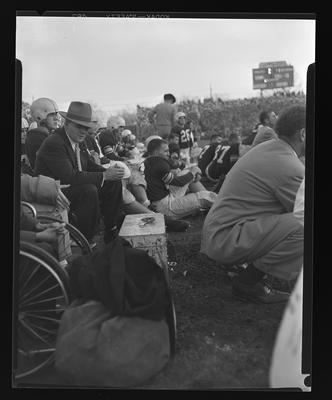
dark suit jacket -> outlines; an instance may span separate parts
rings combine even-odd
[[[89,135],[87,135],[85,141],[86,144],[88,149],[90,150],[94,150],[95,151],[99,154],[99,150],[97,145],[95,139],[93,138]]]
[[[98,147],[95,139],[89,135],[88,134],[85,140],[85,143],[87,147],[90,151],[93,150],[100,154],[100,151]],[[107,157],[103,156],[100,157],[101,164],[104,164],[109,163],[109,159]]]
[[[78,171],[76,160],[76,155],[66,134],[64,128],[59,128],[52,135],[45,139],[40,148],[36,157],[35,172],[38,175],[43,175],[51,177],[56,180],[60,180],[61,184],[69,184],[73,186],[83,184],[93,184],[100,188],[103,181],[103,176],[102,172],[106,169],[93,162],[88,154],[84,145],[80,145],[81,149],[81,159],[82,171]]]
[[[33,170],[35,166],[36,154],[40,147],[43,142],[49,135],[48,129],[44,127],[38,127],[27,132],[25,147],[26,154],[28,158],[31,167]]]

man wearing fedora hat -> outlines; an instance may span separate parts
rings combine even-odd
[[[150,112],[148,116],[150,123],[155,125],[158,135],[164,139],[168,138],[175,121],[174,122],[175,115],[177,110],[175,104],[176,100],[175,96],[170,93],[164,94],[164,102],[156,105]]]
[[[58,129],[44,141],[37,154],[35,172],[39,175],[46,175],[58,180],[63,184],[67,184],[71,186],[62,190],[71,203],[71,210],[77,218],[76,227],[91,241],[98,227],[100,211],[103,217],[105,228],[105,243],[112,239],[116,234],[116,225],[121,215],[122,207],[122,185],[121,181],[125,169],[115,166],[107,169],[93,162],[86,150],[84,143],[89,129],[95,125],[92,119],[92,110],[90,104],[76,101],[72,101],[67,112],[59,112],[65,120],[64,126]]]

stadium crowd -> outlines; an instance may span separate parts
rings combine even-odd
[[[35,201],[52,197],[60,207],[68,209],[69,221],[84,234],[92,248],[96,247],[95,237],[102,230],[105,245],[112,242],[117,236],[126,215],[160,213],[164,215],[167,231],[186,231],[189,226],[186,217],[206,213],[202,234],[202,252],[223,265],[237,268],[238,274],[233,284],[233,294],[249,301],[268,303],[287,301],[289,294],[270,287],[265,283],[266,274],[289,281],[297,278],[302,266],[303,240],[303,227],[293,215],[295,197],[304,177],[305,129],[305,95],[288,96],[288,107],[285,107],[285,96],[226,101],[209,99],[202,103],[182,102],[180,112],[173,94],[165,94],[164,101],[144,114],[150,125],[150,135],[141,143],[122,117],[110,117],[105,125],[95,119],[91,104],[72,100],[67,111],[60,111],[54,99],[40,98],[32,103],[29,110],[34,126],[22,117],[21,164],[21,200],[27,200],[25,185],[35,185]],[[21,239],[32,241],[56,254],[57,237],[65,231],[62,223],[43,224],[25,215],[21,207]],[[200,148],[200,131],[208,126],[209,143]]]
[[[202,100],[182,100],[177,105],[177,110],[185,113],[188,119],[192,120],[195,124],[195,128],[197,133],[197,137],[203,139],[209,138],[213,134],[221,134],[226,137],[231,133],[239,133],[243,139],[251,135],[253,128],[257,123],[257,119],[260,113],[265,110],[272,110],[277,114],[286,107],[293,105],[305,105],[306,98],[303,92],[293,92],[279,91],[270,96],[262,97],[245,98],[230,100],[223,100],[220,98],[206,98]],[[137,122],[138,128],[144,138],[153,133],[154,130],[149,121],[150,108],[137,106]]]

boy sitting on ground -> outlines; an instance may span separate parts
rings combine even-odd
[[[202,209],[207,209],[211,207],[216,197],[216,194],[206,190],[202,184],[198,182],[201,173],[200,169],[196,166],[189,167],[184,174],[180,176],[176,176],[172,173],[169,161],[169,150],[167,141],[159,139],[152,139],[148,145],[148,156],[144,163],[144,172],[147,185],[147,193],[148,197],[156,211],[168,216],[172,216],[175,218],[181,218],[193,214]],[[176,187],[176,191],[170,190],[170,186]]]

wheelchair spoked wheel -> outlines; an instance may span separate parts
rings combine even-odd
[[[84,235],[75,227],[71,223],[66,223],[65,227],[68,231],[70,236],[71,242],[72,258],[66,261],[71,261],[72,259],[82,255],[90,254],[92,250],[88,241]],[[42,223],[59,222],[63,222],[61,219],[49,216],[39,215],[38,214],[37,219]]]
[[[166,319],[169,329],[170,347],[170,351],[171,357],[174,357],[176,352],[177,332],[177,325],[176,312],[175,305],[173,300],[172,291],[169,273],[168,269],[168,265],[164,262],[162,257],[160,251],[156,250],[159,256],[159,259],[162,265],[163,275],[166,283],[168,302],[168,306],[166,310]]]
[[[170,353],[172,357],[174,357],[176,352],[177,331],[177,323],[175,306],[170,291],[169,293],[169,299],[170,301],[169,306],[166,312],[166,319],[169,327],[170,343]]]
[[[57,333],[61,317],[63,312],[69,304],[69,284],[67,275],[54,257],[42,249],[30,243],[21,242],[18,273],[16,281],[17,295],[16,300],[17,308],[16,343],[17,347],[15,377],[19,379],[36,372],[53,361]]]

